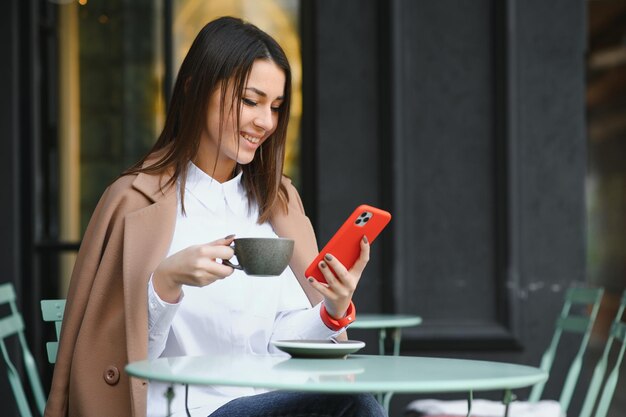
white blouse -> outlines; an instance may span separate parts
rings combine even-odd
[[[183,286],[183,295],[177,304],[170,304],[160,300],[150,281],[148,290],[149,308],[149,333],[148,354],[150,358],[190,355],[209,355],[227,352],[261,354],[283,354],[271,345],[270,340],[291,339],[326,339],[339,334],[324,326],[319,313],[320,305],[312,307],[289,267],[279,277],[251,277],[236,269],[232,275],[202,288],[189,286]],[[228,182],[219,183],[191,163],[188,172],[185,193],[185,206],[186,216],[182,214],[180,199],[174,234],[167,257],[191,245],[207,243],[234,233],[238,237],[277,237],[270,223],[257,224],[258,210],[256,206],[249,209],[240,174]],[[188,406],[193,416],[206,416],[232,399],[266,391],[251,388],[214,386],[208,387],[189,386]],[[166,410],[166,400],[164,394],[169,384],[151,382],[148,391],[148,416],[163,416]],[[185,415],[184,387],[175,385],[175,394],[172,406],[173,415]]]

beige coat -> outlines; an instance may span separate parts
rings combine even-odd
[[[92,217],[85,234],[71,278],[57,359],[45,416],[105,416],[109,417],[142,416],[146,415],[147,382],[127,375],[123,369],[128,362],[147,359],[148,328],[147,285],[151,273],[166,255],[172,238],[176,219],[177,197],[175,187],[161,188],[168,178],[142,174],[121,177],[105,191]],[[271,222],[277,235],[296,240],[294,254],[290,265],[313,305],[322,299],[305,281],[304,270],[317,254],[318,249],[311,223],[305,214],[299,195],[289,180],[283,179],[290,198],[288,213],[276,211],[272,217]]]

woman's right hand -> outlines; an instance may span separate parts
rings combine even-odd
[[[182,285],[202,287],[233,274],[233,268],[219,263],[215,259],[229,259],[233,257],[234,251],[230,245],[234,239],[234,235],[205,244],[191,246],[163,259],[154,272],[152,278],[155,291],[164,302],[177,303],[180,297]]]

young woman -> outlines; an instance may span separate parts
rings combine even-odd
[[[180,68],[163,131],[150,153],[107,188],[93,215],[83,239],[69,289],[58,357],[46,411],[46,416],[162,416],[166,409],[163,385],[130,378],[122,371],[127,362],[158,357],[228,353],[275,353],[270,341],[280,339],[315,339],[335,337],[343,333],[342,318],[355,313],[351,299],[369,256],[369,243],[363,238],[360,258],[349,271],[331,255],[319,265],[329,285],[304,278],[304,269],[317,253],[316,239],[295,188],[282,174],[290,99],[290,67],[283,51],[271,37],[252,25],[228,16],[209,23],[199,33]],[[290,392],[261,392],[251,389],[219,387],[190,387],[189,404],[193,416],[381,416],[385,413],[371,395],[332,395]],[[296,240],[291,266],[279,277],[250,278],[220,262],[233,256],[233,237],[286,237]],[[182,391],[174,396],[174,412],[185,414]]]

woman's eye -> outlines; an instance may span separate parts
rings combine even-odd
[[[250,99],[246,98],[242,98],[242,102],[246,105],[251,106],[256,106],[257,104],[256,102]]]
[[[276,107],[271,107],[271,111],[275,113],[276,113],[280,112],[281,108],[280,106]]]

